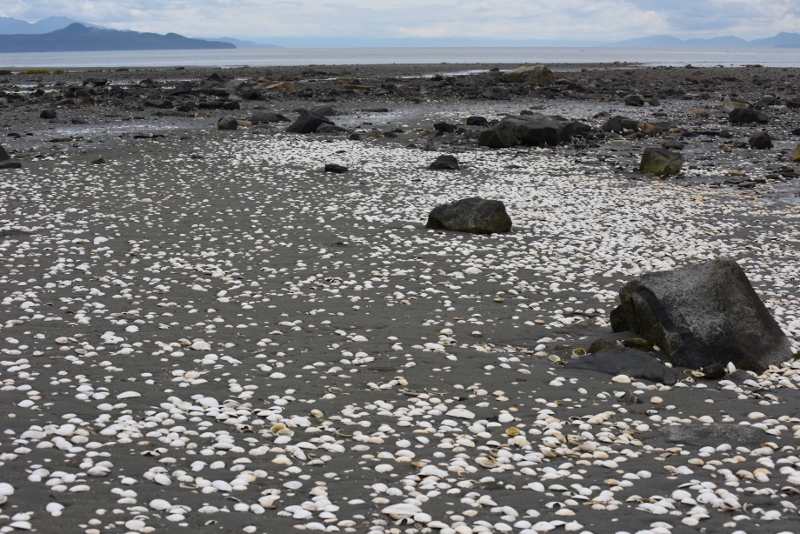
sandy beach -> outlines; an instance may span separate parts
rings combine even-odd
[[[736,260],[797,351],[800,347],[800,163],[792,161],[800,126],[800,69],[722,69],[552,66],[559,81],[550,87],[504,85],[497,76],[518,65],[394,65],[322,68],[118,70],[0,75],[0,120],[7,134],[0,144],[21,167],[0,170],[0,501],[0,531],[274,533],[301,530],[365,533],[589,532],[593,533],[800,532],[800,362],[710,381],[686,373],[674,386],[562,367],[610,332],[609,317],[624,283],[643,273],[671,269],[720,257]],[[477,144],[482,127],[464,124],[469,116],[493,121],[523,112],[562,116],[589,125],[592,134],[558,146],[488,149]],[[503,201],[514,224],[508,234],[480,235],[424,228],[429,211],[439,204],[475,196]],[[644,148],[679,143],[686,162],[680,175],[660,178],[637,171]],[[755,104],[771,94],[768,124],[734,125],[722,109],[724,96]],[[302,110],[331,105],[336,132],[307,134],[284,132]],[[661,129],[657,134],[603,132],[602,124],[617,114]],[[457,156],[459,170],[433,171],[429,166],[441,153]],[[748,146],[748,138],[766,128],[775,146],[763,151]],[[653,106],[625,105],[631,93],[659,99]],[[289,122],[254,122],[257,112],[281,113]],[[219,130],[219,119],[238,119],[235,130]],[[187,94],[173,94],[187,80],[196,85]],[[346,173],[323,172],[326,164],[342,165]],[[208,91],[199,94],[196,84],[211,79]]]

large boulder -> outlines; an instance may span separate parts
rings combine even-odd
[[[644,152],[640,164],[640,171],[661,176],[666,175],[675,175],[679,173],[683,164],[684,160],[683,156],[679,153],[660,148],[647,148]]]
[[[458,161],[456,157],[452,155],[441,155],[433,162],[429,166],[430,169],[435,170],[459,170],[459,165]]]
[[[572,138],[573,134],[582,129],[583,125],[557,117],[535,113],[530,115],[512,116],[506,117],[490,128],[481,133],[479,140],[479,145],[494,148],[506,147],[520,144],[529,146],[556,145],[567,142]],[[512,142],[511,133],[516,140]]]
[[[770,365],[777,365],[791,357],[790,342],[754,291],[741,267],[731,259],[719,259],[670,271],[646,274],[626,284],[619,293],[625,320],[621,321],[632,331],[660,348],[662,353],[673,365],[699,369],[715,364],[725,365],[730,361],[739,369],[762,372]]]
[[[773,147],[772,139],[768,132],[763,131],[753,134],[749,139],[749,146],[754,149],[769,149]]]
[[[482,234],[487,234],[511,231],[512,222],[506,211],[504,204],[500,201],[483,199],[479,197],[470,197],[435,207],[430,213],[426,224],[426,228],[451,230]]]
[[[327,117],[305,110],[301,114],[285,131],[289,133],[299,133],[303,134],[316,132],[319,127],[324,124],[334,124]]]
[[[509,83],[531,83],[539,85],[550,85],[554,83],[556,78],[547,66],[543,65],[530,66],[520,67],[512,71],[505,73],[502,77],[503,81]]]

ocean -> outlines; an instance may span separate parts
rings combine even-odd
[[[0,68],[77,68],[202,66],[217,67],[316,65],[389,64],[434,64],[501,63],[514,64],[537,63],[552,65],[564,64],[581,65],[620,63],[630,63],[651,66],[738,66],[758,64],[767,67],[800,67],[800,49],[782,48],[761,49],[663,48],[586,47],[502,47],[462,48],[432,47],[428,48],[399,47],[395,48],[276,48],[254,49],[61,52],[0,54]]]

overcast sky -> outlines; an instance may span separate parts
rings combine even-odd
[[[116,0],[85,0],[74,2],[59,0],[1,0],[0,15],[33,22],[49,16],[63,16],[112,28],[162,33],[173,32],[192,37],[226,36],[267,41],[274,36],[323,36],[379,38],[427,37],[460,37],[498,39],[523,39],[620,40],[648,35],[669,34],[682,38],[734,35],[747,39],[771,36],[781,31],[800,32],[800,0],[414,0],[335,0],[331,1],[293,0],[138,0],[131,2]]]

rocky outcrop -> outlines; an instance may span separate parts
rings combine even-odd
[[[451,230],[482,234],[509,232],[512,226],[512,222],[506,211],[504,204],[500,201],[483,199],[479,197],[470,197],[435,207],[430,213],[426,224],[426,228]]]
[[[632,331],[660,348],[662,355],[674,365],[696,369],[731,362],[739,369],[762,372],[770,365],[776,365],[790,358],[791,347],[788,339],[754,291],[741,267],[733,260],[722,259],[669,271],[646,274],[626,284],[619,292],[624,321],[617,320],[617,324],[624,324]]]

